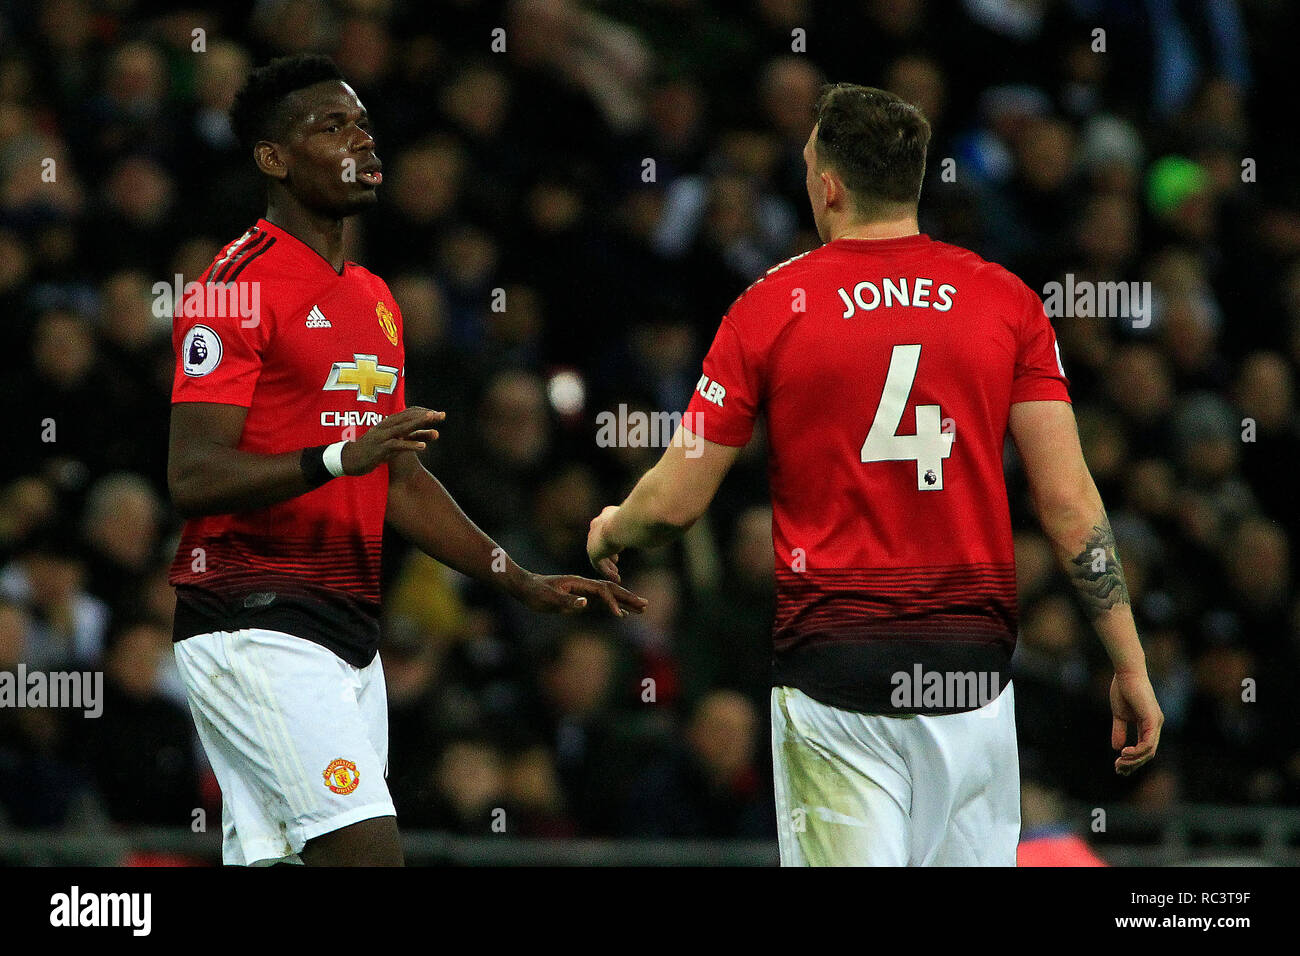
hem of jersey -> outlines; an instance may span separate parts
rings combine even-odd
[[[178,644],[200,635],[219,632],[258,631],[282,634],[317,645],[332,653],[336,658],[354,668],[363,669],[374,662],[382,635],[376,618],[373,625],[373,639],[363,644],[350,639],[352,632],[329,633],[316,626],[317,622],[290,607],[278,609],[274,615],[245,613],[241,615],[211,614],[191,603],[177,586],[177,608],[173,616],[172,643]]]
[[[895,706],[893,699],[896,689],[889,672],[912,672],[917,666],[926,671],[976,671],[994,675],[997,699],[1011,682],[1011,649],[997,642],[981,640],[972,644],[926,641],[923,646],[904,648],[890,641],[852,648],[811,648],[806,646],[777,654],[773,662],[771,685],[793,687],[823,705],[860,714],[898,717],[935,716],[976,711],[992,701],[974,701],[958,706],[927,706],[918,701],[905,706]],[[852,682],[836,681],[832,675],[844,673],[846,668],[861,677]]]

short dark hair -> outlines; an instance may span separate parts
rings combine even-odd
[[[816,147],[818,156],[837,171],[852,194],[859,213],[868,213],[887,205],[916,204],[919,200],[931,127],[921,110],[892,93],[872,87],[842,83],[823,86],[815,108],[817,130]]]
[[[321,54],[299,54],[280,58],[252,71],[234,98],[228,114],[232,130],[243,149],[251,149],[258,141],[275,138],[283,132],[286,119],[281,108],[286,97],[298,90],[325,81],[344,79],[333,60]]]

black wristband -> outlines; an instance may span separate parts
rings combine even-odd
[[[334,478],[324,463],[323,456],[328,445],[303,448],[300,458],[300,468],[303,476],[307,483],[313,488],[319,487]]]

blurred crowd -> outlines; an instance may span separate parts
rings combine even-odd
[[[234,142],[224,112],[250,67],[299,50],[331,53],[370,110],[386,172],[378,207],[348,224],[349,256],[388,280],[405,318],[409,401],[449,412],[428,463],[471,516],[526,568],[581,573],[587,522],[656,460],[660,449],[598,445],[598,412],[684,410],[721,313],[766,267],[818,244],[805,196],[802,150],[819,86],[828,79],[882,85],[921,106],[934,126],[921,230],[1008,266],[1038,291],[1053,280],[1150,282],[1150,315],[1054,318],[1087,458],[1109,508],[1155,687],[1167,719],[1160,758],[1134,780],[1112,774],[1107,662],[1031,514],[1013,452],[1007,452],[1022,615],[1015,674],[1023,776],[1061,800],[1167,808],[1177,803],[1300,804],[1300,608],[1292,588],[1300,504],[1289,477],[1300,457],[1294,381],[1300,364],[1300,189],[1284,60],[1300,16],[1279,0],[1124,3],[1117,0],[610,0],[265,0],[172,8],[146,0],[8,0],[0,10],[0,341],[14,368],[0,430],[0,666],[104,670],[104,716],[0,708],[0,826],[190,825],[196,807],[219,813],[219,794],[197,746],[169,645],[173,594],[164,577],[179,527],[164,486],[172,361],[169,317],[154,314],[153,283],[192,279],[263,211],[258,174]],[[385,666],[391,709],[390,785],[404,826],[556,836],[772,837],[767,711],[773,564],[761,433],[745,452],[708,516],[677,546],[625,558],[625,583],[652,603],[636,620],[539,619],[392,540],[385,542]]]

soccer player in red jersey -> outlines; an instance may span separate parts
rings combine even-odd
[[[170,577],[177,590],[175,649],[196,726],[223,793],[223,857],[226,863],[401,864],[396,815],[387,788],[387,709],[383,670],[378,656],[380,545],[385,521],[430,556],[467,575],[495,586],[539,612],[573,612],[595,600],[616,615],[643,610],[645,601],[616,585],[575,576],[540,576],[518,566],[466,516],[416,456],[437,433],[443,413],[405,405],[401,310],[383,280],[343,257],[343,220],[374,204],[382,173],[365,108],[328,58],[299,55],[253,71],[230,110],[234,130],[267,181],[267,215],[225,249],[176,306],[173,337],[176,354],[168,475],[173,502],[187,520]]]
[[[1014,865],[1019,828],[1019,772],[1009,667],[1017,633],[1014,557],[1002,455],[1008,433],[1020,452],[1037,514],[1114,664],[1112,744],[1118,772],[1126,775],[1153,758],[1163,720],[1148,678],[1109,521],[1082,454],[1054,333],[1038,296],[1006,269],[919,233],[917,212],[930,126],[918,110],[883,90],[840,84],[824,90],[805,152],[808,192],[823,246],[774,268],[742,294],[721,322],[677,439],[619,507],[606,508],[592,523],[587,547],[593,566],[615,581],[620,550],[668,542],[702,515],[761,413],[766,416],[777,587],[772,704],[774,766],[781,857],[783,864]]]

